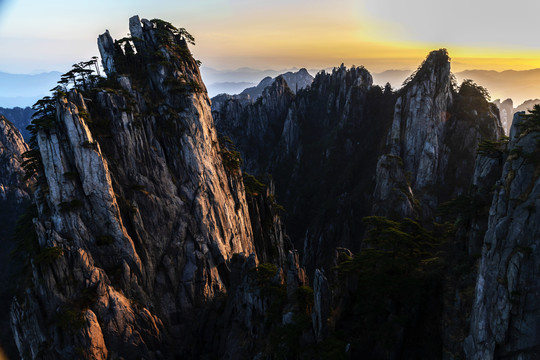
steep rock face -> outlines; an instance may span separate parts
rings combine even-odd
[[[12,238],[15,225],[17,219],[25,209],[29,202],[30,196],[29,182],[24,180],[25,173],[22,165],[24,152],[28,151],[28,147],[17,128],[1,114],[0,117],[0,307],[8,309],[17,284],[18,264],[10,258],[10,254],[16,246]],[[11,357],[15,357],[16,350],[12,334],[9,327],[9,316],[8,311],[3,311],[0,315],[0,347]]]
[[[24,173],[22,166],[23,159],[22,154],[28,151],[28,146],[24,141],[18,129],[10,122],[4,116],[0,115],[0,201],[7,201],[12,200],[16,203],[20,203],[25,200],[29,200],[28,183],[23,181]]]
[[[32,287],[12,305],[12,324],[20,352],[24,359],[41,356],[45,359],[74,358],[103,359],[115,356],[157,358],[178,355],[195,357],[200,350],[198,334],[206,322],[197,321],[215,299],[226,294],[229,281],[228,262],[235,253],[254,253],[250,220],[239,169],[224,165],[210,110],[210,104],[196,63],[189,53],[184,33],[163,22],[135,18],[130,19],[130,29],[133,39],[123,48],[113,41],[108,32],[100,36],[98,41],[105,69],[110,79],[106,87],[71,91],[56,100],[56,119],[52,127],[39,129],[37,135],[46,181],[37,198],[39,217],[35,221],[40,251],[34,258],[32,268]],[[127,50],[127,45],[136,47],[136,54]]]
[[[318,269],[316,269],[314,276],[313,288],[314,292],[314,310],[312,315],[313,327],[317,341],[321,341],[325,339],[328,333],[328,319],[330,314],[331,304],[331,295],[327,279],[323,272]]]
[[[483,239],[488,227],[489,211],[493,194],[493,189],[500,176],[502,168],[504,152],[492,154],[479,154],[476,161],[474,174],[471,189],[472,201],[476,210],[472,215],[471,224],[468,236],[468,253],[473,256],[481,254]]]
[[[514,108],[512,99],[507,99],[501,102],[498,98],[493,103],[498,107],[500,114],[501,123],[507,135],[510,131],[510,128],[513,120]]]
[[[540,132],[539,120],[540,114],[536,113],[534,116],[524,117],[517,115],[514,119],[510,135],[506,161],[490,208],[488,229],[485,235],[481,261],[478,271],[475,298],[471,320],[470,335],[465,344],[465,351],[470,359],[500,358],[509,359],[535,359],[540,356],[538,326],[540,322],[540,313],[537,300],[539,283],[536,272],[540,255],[536,241],[540,236],[540,216],[538,211],[540,194],[539,144],[538,139]]]
[[[474,150],[483,139],[498,140],[504,133],[498,117],[498,111],[494,106],[490,105],[475,85],[465,82],[456,94],[450,70],[450,60],[445,49],[441,49],[430,54],[405,87],[401,90],[395,105],[392,127],[387,140],[388,154],[380,158],[377,167],[377,184],[374,195],[373,213],[398,218],[419,216],[425,219],[432,217],[439,203],[460,195],[467,193],[474,172],[475,154]]]
[[[408,84],[401,91],[401,95],[396,101],[392,126],[387,141],[390,155],[401,159],[402,168],[396,173],[387,173],[381,170],[376,170],[381,177],[377,179],[378,185],[376,189],[374,213],[387,216],[413,216],[411,207],[405,204],[398,206],[408,212],[400,214],[392,214],[396,209],[392,206],[378,206],[377,202],[384,201],[385,193],[389,192],[386,186],[380,185],[391,182],[393,178],[400,179],[409,174],[408,185],[420,200],[420,210],[429,213],[436,207],[436,201],[429,189],[435,185],[439,177],[439,164],[442,154],[444,125],[449,116],[449,109],[452,104],[452,89],[451,84],[450,61],[445,50],[438,50],[431,53]],[[384,159],[380,160],[378,167],[386,166]],[[409,201],[407,196],[401,196],[403,202]],[[396,191],[405,192],[402,188],[396,187]]]
[[[229,297],[222,316],[218,319],[219,327],[226,330],[221,331],[220,352],[220,359],[254,358],[269,359],[277,354],[289,358],[300,353],[299,348],[312,347],[315,343],[314,331],[309,318],[311,308],[304,301],[309,299],[304,298],[309,282],[304,269],[300,266],[298,252],[289,250],[286,262],[280,266],[267,263],[256,266],[254,255],[247,257],[243,254],[235,255],[231,262],[231,283]],[[319,307],[318,320],[322,325],[326,320],[327,309],[324,304]],[[312,317],[316,317],[314,308]],[[328,296],[328,288],[324,294]]]
[[[245,186],[253,236],[254,245],[260,262],[265,263],[272,263],[284,268],[286,264],[286,254],[288,250],[292,250],[292,245],[289,238],[285,232],[280,215],[280,206],[276,203],[274,194],[273,183],[268,186],[259,183],[260,189],[251,189],[249,180],[257,180],[244,173],[244,182]]]

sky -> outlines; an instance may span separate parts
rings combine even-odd
[[[32,73],[55,70],[65,72],[74,64],[98,54],[96,38],[108,28],[115,39],[127,36],[129,17],[136,14],[143,18],[161,18],[178,27],[184,27],[195,37],[197,45],[191,51],[205,66],[217,69],[233,69],[244,67],[263,69],[285,69],[293,67],[322,68],[337,66],[343,62],[347,65],[365,65],[372,73],[392,69],[415,69],[430,50],[446,47],[452,58],[454,72],[467,69],[516,70],[540,68],[540,22],[536,19],[540,11],[540,2],[533,0],[514,0],[510,3],[493,0],[353,0],[153,0],[83,0],[75,1],[53,0],[0,0],[0,71],[14,73]]]

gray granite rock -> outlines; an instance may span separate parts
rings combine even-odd
[[[95,89],[90,101],[75,89],[56,101],[56,121],[53,127],[40,129],[37,138],[43,163],[46,188],[41,188],[42,198],[36,198],[40,215],[35,221],[41,252],[51,254],[47,261],[33,261],[32,287],[12,306],[12,323],[22,358],[37,357],[63,359],[84,358],[101,359],[118,357],[157,359],[160,353],[170,358],[179,353],[195,351],[198,334],[204,331],[205,321],[194,322],[200,314],[204,317],[216,298],[226,296],[229,279],[228,263],[236,253],[255,253],[250,219],[240,170],[226,168],[212,118],[209,101],[196,63],[182,38],[169,32],[167,37],[156,36],[157,29],[140,23],[137,17],[130,19],[130,29],[137,38],[138,50],[145,49],[154,55],[159,50],[169,61],[165,64],[151,59],[147,70],[132,70],[117,51],[108,32],[98,38],[105,70],[113,82],[117,72],[122,73],[118,80],[121,91]],[[175,47],[166,48],[157,41],[174,41]]]
[[[540,284],[536,272],[539,266],[540,252],[537,242],[540,237],[540,181],[538,163],[539,148],[537,139],[540,135],[538,127],[526,130],[521,126],[526,120],[517,113],[512,126],[507,155],[500,178],[497,183],[490,210],[488,226],[484,239],[476,286],[475,299],[471,317],[471,327],[470,334],[465,343],[465,351],[469,359],[503,358],[508,359],[537,359],[540,355],[540,309],[538,302]]]

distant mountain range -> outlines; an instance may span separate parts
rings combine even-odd
[[[526,100],[533,99],[540,97],[540,69],[533,69],[523,71],[507,70],[502,72],[481,70],[467,70],[455,74],[459,83],[464,79],[472,79],[480,85],[488,89],[491,95],[492,99],[501,99],[512,98],[516,104],[525,102]]]
[[[202,77],[206,85],[210,97],[225,93],[230,95],[239,94],[244,90],[250,87],[254,87],[267,78],[274,78],[279,75],[289,73],[295,73],[299,71],[299,68],[294,68],[278,70],[270,70],[272,69],[261,70],[245,67],[234,70],[219,70],[207,67],[202,67],[201,70]],[[306,69],[311,77],[321,70],[319,69]]]
[[[21,107],[23,108],[31,105],[40,98],[49,94],[49,90],[55,86],[61,75],[60,72],[53,71],[33,75],[21,74],[13,74],[0,72],[0,107],[8,108]]]
[[[467,70],[454,73],[459,84],[465,79],[470,79],[489,90],[492,99],[501,99],[512,98],[516,104],[522,103],[528,100],[540,97],[540,69],[518,71],[514,70],[499,71],[479,70]],[[201,71],[209,93],[211,97],[221,93],[238,94],[244,89],[250,86],[254,86],[267,76],[273,77],[291,71],[296,72],[298,68],[279,70],[259,70],[251,68],[242,68],[235,70],[219,70],[203,67]],[[411,76],[412,70],[389,70],[379,73],[372,73],[374,84],[384,86],[388,81],[394,89],[400,88],[407,77]],[[318,73],[321,69],[307,69],[312,76]]]
[[[304,67],[296,72],[289,71],[281,75],[287,83],[288,87],[295,93],[299,90],[304,88],[308,86],[313,82],[314,78]],[[257,98],[262,95],[263,92],[266,87],[271,85],[275,79],[270,76],[266,77],[256,86],[244,89],[239,95],[250,95],[251,98],[255,100]]]
[[[296,94],[298,90],[303,89],[312,84],[314,78],[304,67],[296,72],[290,71],[273,78],[268,76],[263,79],[255,86],[249,87],[245,89],[238,94],[233,94],[221,93],[213,97],[212,98],[212,111],[220,111],[224,103],[230,100],[236,100],[243,105],[246,105],[255,102],[258,98],[262,96],[266,89],[272,86],[276,82],[278,78],[282,78],[292,92]]]
[[[458,83],[460,83],[465,79],[471,79],[488,89],[493,99],[501,99],[512,98],[516,104],[540,97],[540,69],[519,71],[507,70],[503,72],[483,70],[468,70],[455,73]],[[61,76],[61,72],[53,71],[33,75],[21,74],[12,74],[0,72],[0,107],[9,108],[31,106],[35,101],[49,93],[49,89],[53,88]],[[278,70],[267,69],[263,70],[245,67],[234,70],[219,70],[208,67],[202,67],[201,72],[207,87],[208,92],[211,97],[221,93],[234,94],[240,94],[244,89],[255,86],[263,79],[269,77],[274,78],[279,75],[289,72],[297,72],[299,68],[294,68]],[[383,85],[389,82],[394,89],[400,88],[404,80],[411,74],[413,70],[389,70],[379,73],[372,73],[374,84]],[[311,76],[317,74],[321,69],[306,69]]]

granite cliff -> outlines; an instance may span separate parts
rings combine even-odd
[[[108,32],[100,36],[98,42],[108,80],[106,85],[57,92],[50,104],[49,122],[34,126],[42,167],[41,177],[35,198],[39,216],[34,222],[39,246],[31,267],[31,287],[18,297],[12,307],[12,323],[20,353],[25,358],[113,358],[117,356],[155,358],[183,353],[190,355],[201,328],[196,325],[203,308],[227,293],[228,275],[227,263],[235,253],[255,253],[251,227],[241,175],[237,168],[224,160],[211,115],[210,106],[197,66],[187,47],[190,36],[162,21],[152,22],[135,17],[130,20],[131,39],[122,44],[113,41]]]

